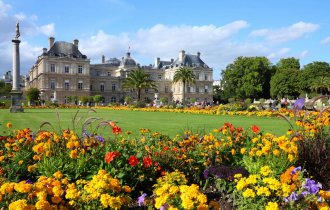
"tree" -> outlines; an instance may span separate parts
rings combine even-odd
[[[96,106],[98,102],[99,103],[103,101],[104,99],[105,98],[101,95],[94,95],[93,98],[93,100],[96,104]]]
[[[146,88],[150,88],[156,90],[157,85],[156,87],[155,81],[150,78],[150,74],[149,74],[142,69],[141,68],[137,68],[139,69],[132,70],[128,75],[123,82],[123,87],[127,89],[131,89],[130,88],[136,91],[137,96],[137,100],[140,101],[141,97],[141,90]]]
[[[175,83],[182,82],[183,86],[183,104],[185,104],[185,92],[186,84],[193,83],[195,83],[195,75],[192,70],[191,68],[185,67],[180,67],[175,73],[173,79],[173,83]]]
[[[310,89],[315,90],[316,92],[320,91],[322,95],[324,94],[328,94],[330,91],[330,77],[323,76],[319,76],[317,77],[313,80],[311,84]]]
[[[12,89],[12,85],[11,84],[7,84],[3,81],[0,81],[0,94],[3,95],[9,95]]]
[[[303,93],[304,92],[309,93],[315,90],[315,80],[316,78],[320,78],[319,79],[323,77],[325,79],[320,79],[325,81],[330,79],[330,67],[329,63],[325,62],[315,61],[304,66],[301,72],[299,79],[299,87]]]
[[[34,103],[34,102],[39,100],[40,90],[37,88],[32,87],[28,89],[26,93],[26,96],[29,102],[32,103],[30,102]]]
[[[272,78],[271,79],[270,83],[271,89],[270,88],[271,94],[274,98],[275,97],[281,98],[286,96],[287,97],[298,97],[300,93],[299,82],[299,76],[300,72],[299,67],[300,67],[299,60],[295,58],[284,58],[279,61],[276,65],[276,72]]]
[[[238,57],[233,63],[228,65],[222,73],[222,79],[221,84],[223,88],[225,98],[268,98],[270,95],[270,84],[269,86],[270,79],[274,72],[270,62],[266,57]]]

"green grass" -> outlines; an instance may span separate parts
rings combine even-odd
[[[101,119],[96,122],[103,120],[111,120],[117,122],[117,125],[122,128],[123,132],[128,131],[133,131],[133,134],[137,134],[140,128],[148,128],[153,132],[154,130],[172,137],[177,134],[181,134],[188,129],[194,132],[203,133],[208,133],[214,129],[220,127],[226,122],[231,122],[235,127],[239,126],[249,130],[253,124],[258,125],[262,131],[272,133],[276,135],[282,135],[289,129],[289,125],[285,120],[277,118],[237,116],[227,116],[205,115],[178,113],[131,111],[110,110],[102,109],[97,109],[96,112],[92,112],[87,109],[80,109],[76,119],[81,119],[79,123],[75,123],[75,127],[81,131],[82,123],[85,119],[93,117]],[[9,131],[6,127],[6,122],[11,122],[14,129],[18,129],[29,128],[36,132],[39,130],[40,126],[43,122],[50,122],[56,131],[69,128],[73,130],[73,125],[72,120],[77,113],[77,109],[59,109],[58,111],[60,120],[58,120],[56,109],[25,109],[23,113],[9,113],[9,109],[4,109],[0,111],[0,134],[4,131]],[[109,127],[103,127],[101,131],[107,135],[111,133]],[[42,129],[53,129],[49,125],[45,125]],[[93,127],[89,127],[88,129],[93,129]]]

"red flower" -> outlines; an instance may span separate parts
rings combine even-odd
[[[116,135],[123,133],[122,132],[121,128],[117,126],[113,126],[112,129],[112,133]]]
[[[130,156],[128,160],[130,165],[133,167],[137,165],[139,161],[138,160],[136,156],[135,155],[131,155],[133,156]]]
[[[114,160],[115,157],[120,156],[120,153],[117,151],[113,152],[108,152],[105,156],[105,160],[108,164],[113,160]]]
[[[256,134],[260,131],[260,129],[257,125],[253,125],[252,127],[252,131]]]
[[[144,167],[148,168],[152,166],[153,162],[151,158],[149,157],[144,157],[143,159],[143,163]]]

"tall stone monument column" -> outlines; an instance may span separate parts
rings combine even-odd
[[[11,103],[10,112],[23,112],[24,110],[21,104],[22,92],[20,88],[20,60],[19,45],[21,41],[19,39],[20,34],[19,29],[19,24],[17,21],[16,28],[16,35],[14,39],[12,40],[13,46],[13,69],[12,73],[13,75],[13,79],[11,95]]]

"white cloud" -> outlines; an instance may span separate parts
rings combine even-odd
[[[302,59],[300,58],[305,58],[309,53],[309,51],[307,50],[303,50],[305,51],[300,51],[302,52],[298,53],[296,57]]]
[[[6,71],[10,70],[12,67],[12,45],[11,41],[15,34],[16,22],[19,21],[20,23],[21,45],[20,43],[21,67],[21,73],[26,74],[28,70],[35,62],[38,56],[42,51],[42,47],[34,46],[29,43],[28,40],[33,37],[40,36],[51,36],[55,34],[55,27],[54,23],[50,23],[45,25],[39,25],[35,22],[39,19],[36,15],[27,15],[23,13],[10,14],[9,12],[12,8],[10,4],[6,4],[1,0],[0,1],[0,26],[1,30],[0,37],[0,55],[1,59],[0,66],[0,76]]]
[[[264,29],[256,30],[251,32],[250,35],[256,37],[263,37],[268,41],[272,43],[282,43],[298,39],[306,36],[311,33],[315,31],[319,28],[319,25],[317,24],[303,22],[299,22],[290,26],[278,29]]]
[[[325,45],[330,43],[330,36],[327,37],[320,42],[320,43]]]
[[[267,57],[270,59],[279,59],[284,57],[288,55],[287,54],[290,52],[290,48],[282,48],[276,52],[271,52]]]
[[[7,16],[7,12],[11,9],[11,5],[5,3],[1,0],[0,1],[0,19],[5,16]]]

